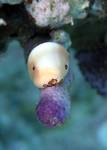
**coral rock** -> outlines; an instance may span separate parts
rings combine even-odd
[[[58,27],[71,22],[71,16],[69,14],[70,10],[70,6],[67,0],[66,2],[63,0],[51,0],[53,1],[47,0],[43,0],[39,1],[33,0],[32,1],[31,3],[25,3],[26,10],[27,10],[32,17],[33,18],[34,18],[36,25],[40,26],[41,27],[48,27],[46,26],[54,27]]]
[[[92,86],[92,87],[96,88],[99,93],[104,96],[107,96],[107,47],[104,46],[100,48],[92,51],[82,51],[77,54],[77,56],[79,63],[81,69],[85,77],[90,83]]]

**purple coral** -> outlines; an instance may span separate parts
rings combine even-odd
[[[56,126],[63,124],[64,122],[68,117],[70,113],[70,105],[69,96],[68,94],[63,87],[59,86],[52,86],[54,87],[49,87],[45,89],[43,89],[42,88],[40,101],[37,107],[36,108],[36,114],[39,120],[45,125],[49,127],[53,127]]]

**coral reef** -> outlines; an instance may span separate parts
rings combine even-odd
[[[103,0],[95,0],[93,4],[90,12],[94,15],[100,18],[107,16],[106,15],[106,14],[107,8],[106,10],[107,3],[106,5],[107,2]]]
[[[35,24],[38,26],[44,27],[51,26],[49,27],[54,28],[62,26],[65,24],[74,24],[74,19],[83,19],[87,16],[87,12],[86,10],[89,6],[89,0],[70,0],[72,1],[66,0],[68,1],[62,0],[51,0],[53,1],[48,0],[44,0],[38,1],[34,0],[30,3],[26,1],[25,6],[28,12],[33,18],[35,20]]]
[[[87,13],[86,9],[89,8],[90,3],[89,0],[69,0],[71,8],[71,14],[74,19],[82,19],[86,18],[87,14]]]
[[[107,68],[106,70],[107,66],[107,47],[103,46],[103,44],[102,43],[101,47],[95,49],[97,50],[86,51],[82,51],[77,54],[77,56],[79,63],[81,69],[86,79],[89,81],[93,88],[96,88],[99,93],[104,96],[107,96]]]
[[[71,47],[72,43],[69,33],[65,32],[67,31],[62,30],[58,29],[60,30],[53,30],[50,34],[50,36],[53,42],[56,42],[64,46],[67,50]]]
[[[58,27],[63,25],[66,24],[70,23],[72,20],[72,18],[70,16],[70,6],[68,2],[69,1],[59,0],[51,0],[53,1],[47,0],[42,0],[38,2],[39,1],[33,0],[32,1],[31,3],[25,3],[25,6],[30,15],[34,18],[35,22],[36,25],[42,27],[48,27],[46,26],[54,27]]]

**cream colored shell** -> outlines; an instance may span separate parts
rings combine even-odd
[[[59,44],[57,43],[51,42],[47,42],[39,45],[32,50],[28,58],[28,70],[31,78],[34,84],[39,88],[43,88],[48,86],[52,86],[56,84],[57,84],[63,80],[68,71],[69,63],[69,54],[66,49]]]

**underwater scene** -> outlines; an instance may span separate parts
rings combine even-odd
[[[0,0],[0,150],[107,150],[107,1],[105,0]]]

